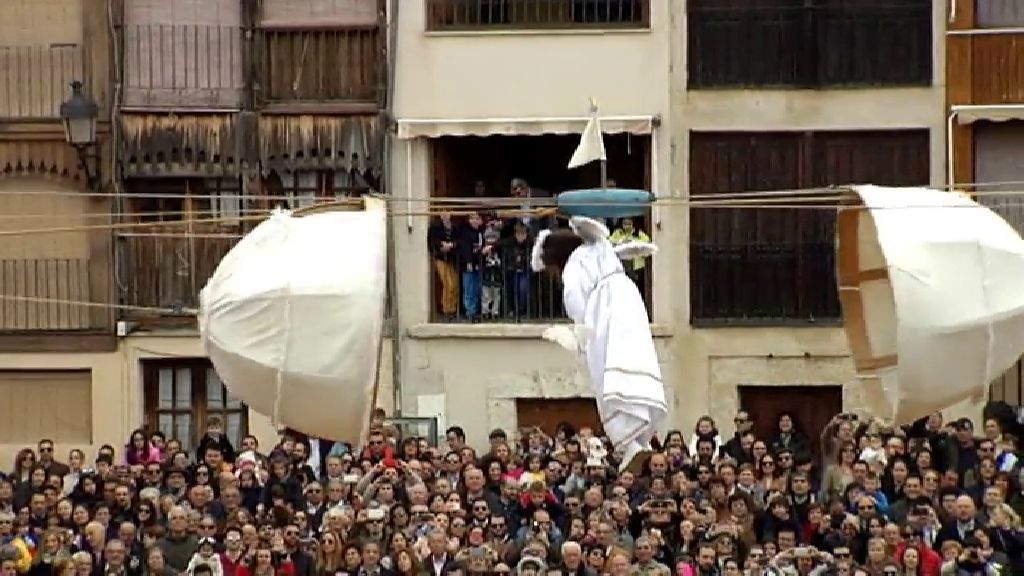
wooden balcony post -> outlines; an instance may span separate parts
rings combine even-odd
[[[975,104],[974,83],[974,57],[975,37],[968,35],[946,35],[946,53],[947,107]],[[974,182],[973,129],[971,125],[964,125],[954,122],[951,135],[946,135],[953,138],[953,165],[946,168],[952,171],[957,184]],[[949,30],[966,30],[975,27],[975,0],[952,0],[955,4],[955,19],[947,25]]]

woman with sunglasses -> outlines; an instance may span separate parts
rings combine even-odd
[[[786,482],[786,476],[779,471],[774,455],[766,454],[758,461],[758,465],[759,476],[758,483],[763,490],[767,493],[773,491],[784,491]]]
[[[320,542],[316,557],[314,571],[314,576],[335,576],[338,572],[343,570],[344,564],[344,550],[341,537],[337,533],[330,531],[326,531],[320,537]]]

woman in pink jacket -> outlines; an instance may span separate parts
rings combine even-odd
[[[130,436],[130,440],[125,449],[125,463],[130,466],[137,465],[144,465],[150,463],[158,463],[162,462],[162,455],[159,449],[150,443],[148,437],[142,429],[136,429]]]

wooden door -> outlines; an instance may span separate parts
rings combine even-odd
[[[818,386],[740,386],[739,387],[740,407],[752,416],[755,422],[755,432],[759,439],[769,440],[776,434],[778,418],[784,411],[792,414],[799,429],[809,436],[814,454],[816,458],[820,455],[820,444],[818,440],[824,428],[834,415],[842,412],[842,387],[838,385]]]
[[[565,398],[561,399],[518,399],[516,403],[518,428],[538,426],[548,435],[553,436],[558,425],[563,422],[567,422],[572,425],[578,430],[583,427],[591,427],[597,435],[604,434],[595,400],[591,398]]]

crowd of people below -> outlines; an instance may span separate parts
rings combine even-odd
[[[428,231],[428,245],[438,285],[436,312],[441,321],[502,321],[562,317],[561,291],[557,278],[534,273],[531,267],[531,252],[536,235],[545,229],[558,228],[562,223],[555,217],[538,217],[499,210],[487,213],[469,211],[456,216],[440,215]],[[623,218],[610,224],[612,229],[611,242],[617,244],[634,241],[650,242],[648,235],[636,226],[633,218]],[[522,199],[526,209],[530,198],[549,197],[548,193],[534,189],[522,178],[512,179],[511,190],[512,197]],[[625,263],[625,271],[645,293],[647,262],[641,257]]]
[[[507,432],[499,429],[470,446],[461,427],[449,427],[443,440],[406,437],[378,411],[364,446],[314,439],[285,430],[276,446],[262,447],[252,435],[230,442],[220,421],[211,416],[194,452],[161,432],[134,431],[125,447],[102,446],[94,456],[73,449],[59,462],[50,439],[20,451],[10,473],[0,478],[0,576],[357,576],[521,575],[526,576],[759,576],[763,574],[810,576],[983,576],[1024,574],[1022,470],[1016,420],[993,408],[978,435],[969,418],[946,423],[937,414],[903,428],[845,413],[834,417],[819,438],[808,437],[792,414],[784,413],[770,423],[776,432],[764,438],[755,433],[756,414],[737,412],[732,437],[722,436],[711,417],[701,417],[690,434],[668,431],[638,474],[618,470],[617,454],[595,430],[563,424],[549,434],[536,427]]]

